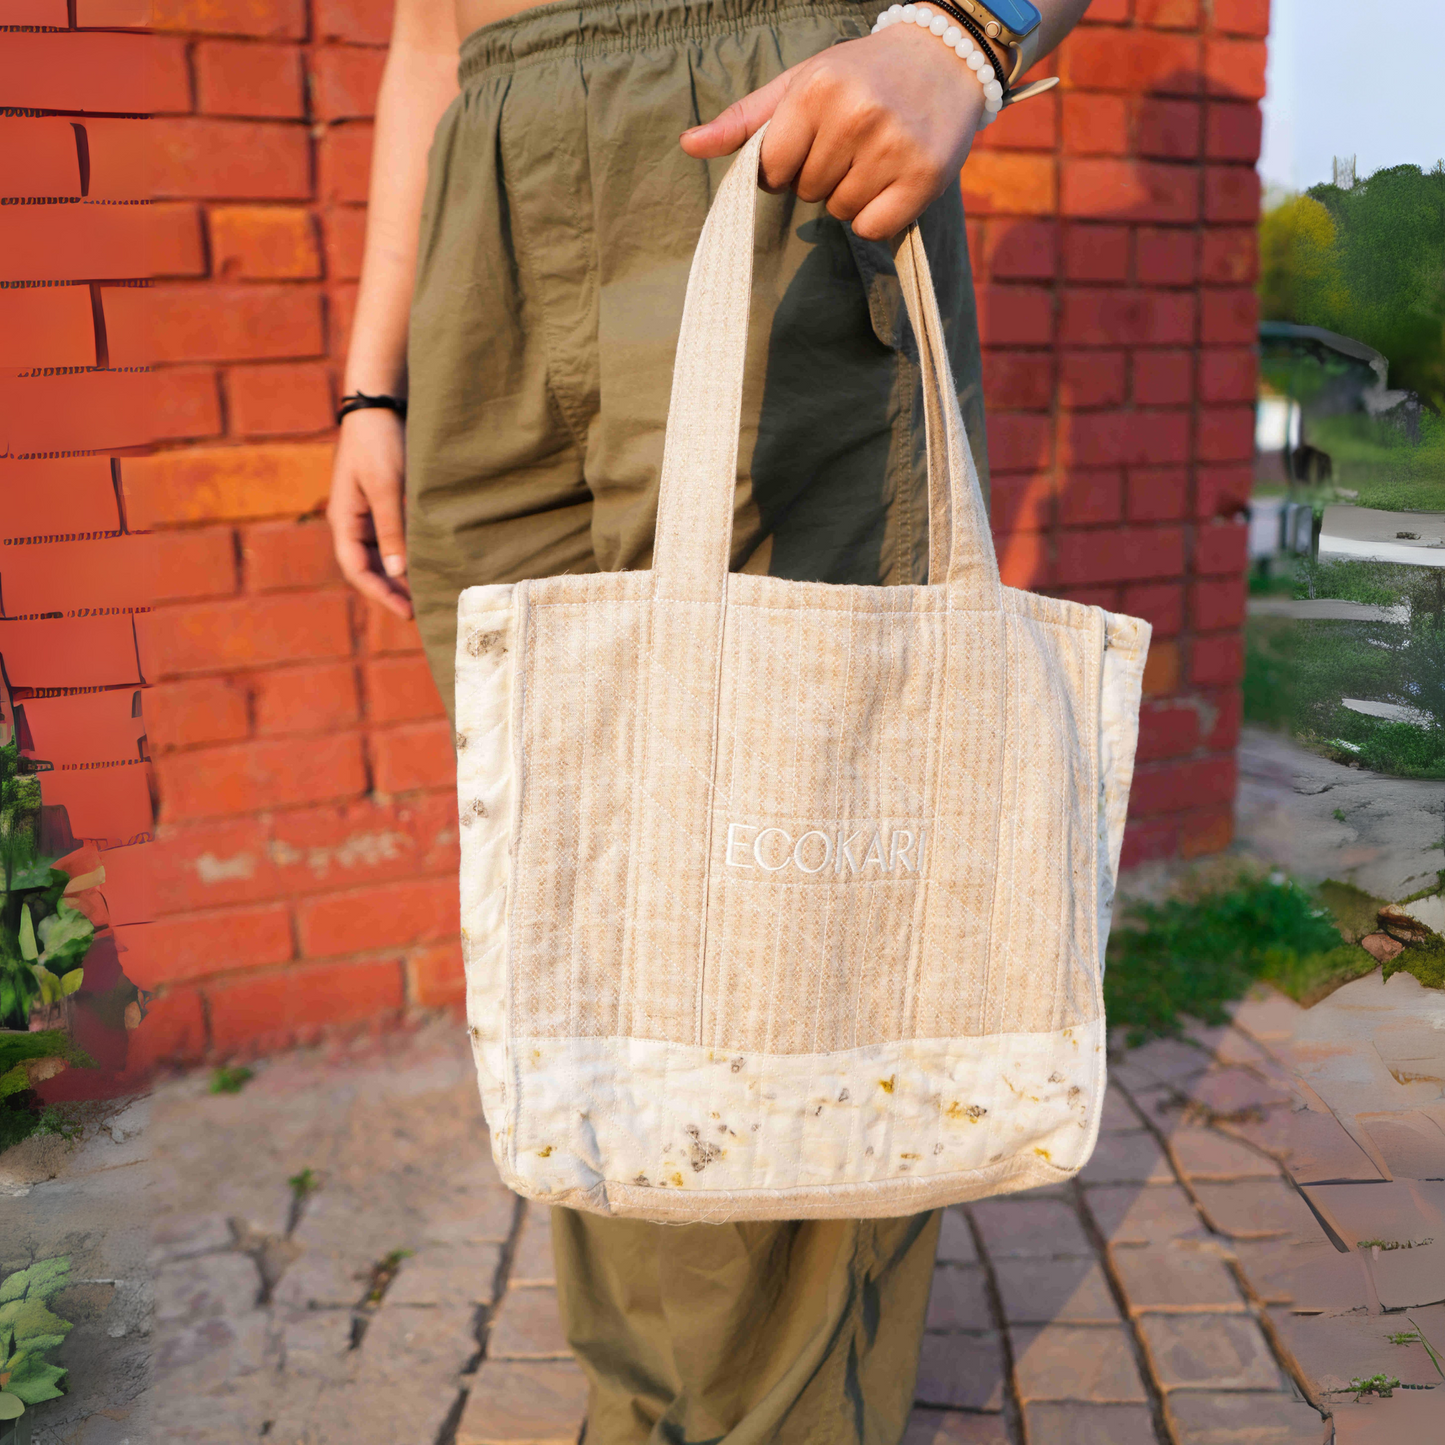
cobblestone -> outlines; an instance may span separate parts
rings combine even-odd
[[[1029,1445],[1154,1445],[1157,1440],[1151,1411],[1145,1406],[1125,1404],[1084,1405],[1076,1403],[1027,1402],[1023,1407]]]
[[[973,1235],[963,1211],[951,1207],[945,1210],[942,1215],[937,1259],[941,1262],[974,1263],[978,1259]]]
[[[1012,1445],[1007,1425],[1001,1416],[919,1408],[914,1408],[902,1445]]]
[[[1276,1161],[1245,1143],[1213,1129],[1183,1127],[1170,1134],[1170,1146],[1182,1172],[1187,1178],[1198,1181],[1223,1181],[1258,1178],[1279,1178],[1279,1166]]]
[[[1279,1180],[1197,1184],[1194,1189],[1201,1208],[1215,1230],[1232,1239],[1255,1239],[1277,1237],[1300,1239],[1317,1237],[1318,1226],[1306,1203],[1295,1190]]]
[[[580,1367],[570,1360],[565,1362],[485,1362],[470,1387],[457,1431],[456,1445],[576,1445],[587,1398],[587,1382]]]
[[[551,1287],[509,1290],[502,1302],[493,1321],[489,1338],[489,1355],[496,1359],[515,1360],[570,1358],[570,1353],[562,1328],[556,1293]]]
[[[498,1244],[472,1244],[447,1247],[429,1244],[401,1262],[397,1276],[386,1292],[387,1305],[466,1307],[489,1305],[496,1299],[497,1276],[502,1257],[502,1246]]]
[[[555,1271],[551,1232],[552,1209],[531,1202],[526,1208],[511,1266],[509,1284],[512,1288],[555,1285]]]
[[[1002,1344],[998,1334],[947,1334],[927,1333],[923,1337],[915,1399],[921,1405],[997,1412],[1003,1409],[1005,1374]]]
[[[1169,1244],[1117,1249],[1113,1254],[1114,1265],[1133,1312],[1235,1311],[1244,1309],[1244,1301],[1232,1275],[1218,1251],[1178,1242]]]
[[[1085,1190],[1086,1203],[1105,1240],[1114,1245],[1145,1244],[1179,1238],[1204,1238],[1206,1231],[1187,1194],[1177,1185],[1143,1187],[1093,1186]]]
[[[1326,1439],[1324,1419],[1312,1406],[1286,1393],[1227,1393],[1180,1391],[1169,1396],[1168,1413],[1180,1445],[1321,1445]],[[1393,1445],[1404,1445],[1406,1437],[1400,1436]]]
[[[988,1298],[984,1272],[979,1266],[939,1265],[934,1272],[925,1327],[934,1330],[989,1330],[994,1323]]]
[[[1021,1327],[1010,1330],[1019,1395],[1025,1401],[1084,1401],[1096,1403],[1143,1403],[1148,1399],[1124,1328],[1090,1328],[1052,1325],[1040,1327]]]
[[[1173,1183],[1175,1178],[1172,1167],[1150,1132],[1141,1130],[1101,1135],[1093,1155],[1078,1176],[1086,1183],[1104,1184],[1115,1183]]]
[[[1072,1207],[1062,1200],[998,1198],[973,1205],[972,1211],[985,1247],[994,1258],[1027,1257],[1032,1258],[1065,1256],[1089,1258],[1094,1253]]]
[[[1258,1322],[1246,1316],[1230,1315],[1211,1316],[1146,1314],[1139,1320],[1139,1328],[1156,1375],[1165,1389],[1184,1388],[1224,1390],[1279,1389],[1285,1384]]]
[[[1095,1260],[1065,1259],[1035,1260],[1013,1259],[999,1261],[994,1267],[1005,1319],[1011,1324],[1114,1324],[1120,1318],[1101,1266]]]

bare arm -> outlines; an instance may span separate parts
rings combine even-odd
[[[453,0],[396,0],[391,46],[379,90],[363,267],[344,377],[344,391],[405,397],[407,321],[415,273],[419,223],[426,178],[426,155],[436,123],[457,92],[458,41]],[[336,555],[344,576],[364,594],[405,618],[412,615],[406,572],[403,513],[404,452],[402,423],[393,412],[376,409],[350,413],[340,428],[328,513]]]
[[[791,188],[805,201],[824,201],[830,214],[850,222],[860,236],[879,240],[897,234],[952,183],[967,156],[983,110],[983,91],[974,74],[937,39],[912,25],[901,25],[834,47],[780,75],[709,122],[684,133],[680,142],[689,156],[714,157],[732,153],[767,120],[773,120],[760,157],[763,177],[770,190]],[[1037,56],[1051,52],[1080,20],[1090,0],[1034,0],[1042,16]],[[995,65],[1008,73],[1001,48]]]

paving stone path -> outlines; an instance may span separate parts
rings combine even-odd
[[[1230,1027],[1128,1051],[1114,1063],[1098,1150],[1077,1182],[946,1212],[908,1445],[1357,1445],[1445,1440],[1445,1392],[1423,1346],[1388,1338],[1417,1328],[1445,1347],[1445,1158],[1427,1128],[1444,1128],[1445,1029],[1439,999],[1403,974],[1382,985],[1375,974],[1304,1013],[1275,993],[1244,1002]],[[240,1095],[210,1095],[205,1074],[167,1081],[123,1115],[122,1141],[89,1143],[69,1159],[23,1146],[0,1159],[0,1207],[29,1222],[16,1262],[105,1237],[104,1202],[115,1239],[149,1234],[149,1258],[133,1249],[112,1294],[92,1310],[85,1378],[69,1400],[36,1412],[36,1445],[139,1445],[152,1439],[189,1445],[574,1445],[586,1392],[559,1330],[546,1211],[502,1188],[490,1161],[461,1029],[441,1024],[335,1056],[300,1053],[266,1062]],[[117,1379],[136,1380],[134,1302],[153,1293],[151,1384],[145,1400],[110,1411],[103,1344],[111,1339]],[[1354,1403],[1348,1380],[1380,1373],[1402,1381],[1392,1397]]]

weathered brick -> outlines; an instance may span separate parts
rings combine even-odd
[[[1215,29],[1230,34],[1264,37],[1270,32],[1270,0],[1212,0],[1211,11],[1212,22]]]
[[[1058,519],[1062,526],[1080,526],[1119,521],[1122,515],[1123,493],[1123,475],[1117,468],[1070,471],[1062,480],[1058,494]]]
[[[209,220],[213,273],[220,278],[246,280],[288,280],[316,278],[321,275],[321,258],[314,220],[307,210],[294,207],[223,206],[210,209]]]
[[[1166,642],[1152,642],[1146,661],[1142,682],[1143,696],[1148,698],[1174,695],[1178,689],[1180,673],[1180,653],[1178,643]]]
[[[1006,1375],[1000,1339],[996,1334],[949,1334],[925,1333],[920,1351],[915,1398],[919,1404],[996,1414],[1002,1409]]]
[[[370,654],[421,652],[421,640],[414,621],[400,619],[387,609],[368,604],[363,611],[365,649]]]
[[[1154,1445],[1157,1440],[1150,1409],[1145,1405],[1062,1403],[1031,1400],[1023,1405],[1023,1413],[1031,1445]]]
[[[1203,462],[1222,462],[1248,460],[1253,456],[1255,417],[1253,406],[1211,406],[1200,409],[1195,453]]]
[[[360,277],[364,245],[367,211],[361,206],[337,206],[329,209],[325,215],[323,225],[328,274],[333,278],[354,280]]]
[[[1251,348],[1212,348],[1204,350],[1200,357],[1199,382],[1199,396],[1202,401],[1211,403],[1252,401],[1256,394],[1258,383],[1258,361],[1256,352]]]
[[[386,56],[386,51],[373,48],[333,45],[312,52],[311,91],[316,114],[326,120],[369,118],[374,114],[378,90]]]
[[[1150,622],[1156,640],[1177,635],[1183,627],[1184,589],[1180,584],[1149,583],[1125,586],[1122,602],[1122,611]]]
[[[1193,341],[1196,307],[1194,294],[1187,292],[1095,287],[1069,287],[1064,294],[1059,329],[1060,338],[1065,344],[1078,346],[1159,345],[1181,345]]]
[[[1198,27],[1200,16],[1200,0],[1136,0],[1135,17],[1140,24],[1159,29],[1171,29],[1192,30]]]
[[[1160,468],[1131,468],[1128,473],[1127,514],[1132,521],[1161,521],[1181,519],[1187,515],[1188,484],[1189,478],[1187,470],[1181,466]]]
[[[1176,857],[1179,853],[1180,824],[1176,819],[1167,818],[1141,819],[1132,818],[1127,821],[1121,856],[1121,870],[1127,870],[1146,862]],[[1111,1439],[1106,1445],[1114,1445]]]
[[[0,290],[0,369],[25,369],[50,366],[87,366],[96,364],[96,342],[89,287],[81,286],[53,286]]]
[[[1144,30],[1110,32],[1085,28],[1071,37],[1067,46],[1060,52],[1061,70],[1067,84],[1075,87],[1136,93],[1195,94],[1201,86],[1201,43],[1192,36],[1179,36]]]
[[[123,366],[160,362],[248,360],[318,356],[324,349],[320,290],[310,287],[258,285],[240,286],[179,284],[148,288],[106,288],[104,300],[112,365]]]
[[[1253,488],[1253,468],[1250,463],[1198,467],[1196,474],[1196,498],[1195,515],[1201,519],[1234,518],[1246,508]],[[1224,570],[1232,570],[1233,558],[1231,553],[1230,566]]]
[[[1252,165],[1210,165],[1205,170],[1205,219],[1210,223],[1250,222],[1257,219],[1260,211],[1260,182],[1258,174]]]
[[[87,115],[83,123],[90,157],[89,200],[149,200],[154,194],[159,160],[157,149],[151,140],[151,128],[157,122],[143,118],[100,118]]]
[[[1258,323],[1258,298],[1253,288],[1208,288],[1202,294],[1200,340],[1207,345],[1255,344]]]
[[[1177,286],[1192,285],[1197,278],[1199,245],[1197,235],[1191,230],[1140,228],[1136,242],[1137,281],[1145,285]]]
[[[1093,1259],[1093,1251],[1071,1204],[1061,1199],[1002,1199],[985,1200],[973,1208],[973,1218],[989,1256],[996,1262],[1003,1259],[1064,1257]]]
[[[327,292],[328,309],[327,354],[336,359],[338,365],[344,365],[354,318],[358,288],[353,282],[329,285]]]
[[[266,38],[303,39],[306,34],[306,0],[150,0],[152,25],[156,30],[252,36]]]
[[[75,207],[63,206],[7,207],[0,209],[0,249],[9,278],[27,280],[80,280],[138,279],[156,276],[190,276],[204,274],[205,267],[196,210],[189,206]]]
[[[148,689],[144,699],[144,713],[147,733],[152,751],[159,752],[176,747],[237,741],[246,737],[249,730],[248,712],[245,692],[229,680],[221,678],[205,678],[157,684]]]
[[[458,906],[453,878],[427,878],[387,884],[306,900],[298,907],[298,929],[303,953],[308,957],[322,957],[455,939],[458,933]]]
[[[1003,349],[988,349],[982,354],[984,394],[990,409],[1029,410],[1048,410],[1052,404],[1054,385],[1054,358],[1052,352]]]
[[[1237,683],[1244,675],[1244,640],[1237,631],[1195,638],[1191,646],[1190,661],[1190,679],[1193,683],[1205,685],[1220,685]]]
[[[1064,232],[1064,267],[1067,280],[1089,282],[1116,282],[1130,279],[1130,229],[1124,226],[1084,225],[1069,225]]]
[[[1171,703],[1160,705],[1147,705],[1141,709],[1136,762],[1145,763],[1182,756],[1193,752],[1200,746],[1200,720],[1198,708]]]
[[[1194,570],[1205,575],[1218,574],[1222,572],[1243,572],[1246,567],[1246,542],[1247,528],[1243,522],[1216,522],[1200,527],[1194,541]]]
[[[1130,147],[1129,103],[1123,95],[1083,91],[1069,91],[1062,96],[1062,140],[1065,153],[1080,155],[1125,155]]]
[[[430,788],[455,789],[456,771],[453,734],[450,724],[444,719],[404,725],[374,732],[369,736],[374,781],[378,791],[387,794],[401,793]]]
[[[358,720],[359,710],[354,667],[348,662],[309,667],[290,667],[264,671],[257,675],[253,687],[256,732],[260,736],[279,736],[333,731],[353,725]]]
[[[203,114],[233,117],[280,119],[300,119],[305,113],[301,52],[295,45],[215,40],[199,42],[192,51],[197,93],[197,109]]]
[[[1053,557],[1048,538],[1039,532],[1019,531],[998,538],[998,559],[1001,579],[1005,585],[1025,590],[1039,590],[1051,585],[1053,574]]]
[[[1063,414],[1060,423],[1060,459],[1064,464],[1086,466],[1170,464],[1186,461],[1189,455],[1190,413],[1183,409],[1133,412],[1095,411]]]
[[[1248,1317],[1228,1314],[1211,1316],[1147,1314],[1139,1320],[1139,1330],[1155,1372],[1165,1389],[1181,1388],[1233,1390],[1248,1389],[1277,1390],[1286,1385],[1258,1322]]]
[[[1010,1325],[1059,1324],[1115,1324],[1121,1319],[1100,1264],[1091,1258],[1064,1259],[1008,1259],[995,1261],[994,1267],[1003,1313]]]
[[[1215,1254],[1167,1245],[1115,1251],[1114,1260],[1132,1311],[1163,1311],[1173,1313],[1185,1311],[1231,1312],[1244,1310],[1244,1302],[1225,1263]]]
[[[335,202],[364,202],[367,198],[369,182],[373,128],[369,122],[354,121],[328,126],[318,146],[319,192],[321,200]]]
[[[1193,390],[1194,353],[1190,351],[1151,351],[1135,351],[1132,365],[1133,399],[1137,405],[1152,406],[1184,405],[1192,398]]]
[[[261,523],[245,527],[241,533],[241,550],[247,591],[258,592],[325,585],[342,580],[334,558],[330,531],[323,521]]]
[[[456,1436],[457,1445],[522,1445],[571,1445],[578,1435],[586,1409],[588,1387],[586,1378],[576,1361],[487,1361],[481,1367],[470,1390]]]
[[[127,976],[146,990],[160,985],[188,982],[218,974],[287,962],[294,956],[290,917],[286,904],[268,903],[254,906],[168,916],[146,926],[144,946],[127,955]]]
[[[1046,345],[1052,340],[1054,325],[1053,295],[1049,289],[1036,286],[1010,285],[1006,286],[982,286],[977,288],[979,331],[982,343],[991,346],[1013,346]]]
[[[1019,280],[1050,279],[1055,275],[1058,237],[1056,224],[1049,222],[1017,220],[1011,221],[990,221],[986,233],[986,241],[982,251],[986,275],[992,279]]]
[[[1079,21],[1082,26],[1098,25],[1108,23],[1125,22],[1131,18],[1133,0],[1094,0]]]
[[[236,566],[233,533],[227,527],[208,527],[194,530],[156,532],[125,539],[134,545],[139,567],[144,572],[152,598],[156,603],[230,595],[236,591]]]
[[[223,426],[217,378],[213,367],[168,367],[157,377],[154,391],[154,436],[156,440],[200,440],[219,437]]]
[[[132,525],[141,526],[184,522],[302,515],[322,508],[329,492],[332,445],[291,443],[241,447],[197,448],[126,459],[123,479]]]
[[[1059,395],[1062,406],[1072,409],[1085,409],[1103,406],[1120,406],[1126,399],[1126,354],[1121,351],[1063,351],[1059,365]]]
[[[410,1001],[422,1007],[458,1009],[465,1004],[466,991],[461,946],[456,942],[413,950],[406,960],[407,992]]]
[[[439,793],[411,795],[408,799],[385,802],[375,799],[290,812],[273,820],[270,854],[283,875],[286,889],[295,893],[318,893],[388,880],[406,880],[429,874],[447,875],[454,880],[459,857],[456,797]]]
[[[279,808],[356,797],[366,789],[367,781],[359,739],[351,734],[314,739],[303,752],[289,741],[269,741],[201,749],[169,755],[158,763],[163,818],[168,822],[188,822],[239,815],[263,809]]]
[[[274,595],[162,608],[150,615],[148,629],[156,657],[166,675],[345,657],[351,653],[351,639],[347,600],[340,592],[317,592],[301,598]]]
[[[1025,1400],[1062,1400],[1098,1403],[1142,1403],[1148,1399],[1124,1328],[1084,1328],[1050,1324],[1042,1326],[1022,1326],[1011,1329],[1015,1374],[1020,1396]]]
[[[364,665],[368,720],[373,723],[388,723],[444,717],[444,710],[425,658],[416,655],[373,659]]]
[[[991,525],[996,533],[1010,534],[1022,531],[1037,531],[1049,526],[1053,515],[1054,491],[1051,478],[1046,475],[1001,475],[991,479],[990,494]]]
[[[335,423],[330,368],[319,361],[230,368],[226,374],[232,432],[246,437],[313,434],[330,430]]]
[[[1070,218],[1185,223],[1197,220],[1200,212],[1199,179],[1196,167],[1128,160],[1079,158],[1065,167],[1062,178],[1060,205],[1062,213]]]
[[[989,418],[988,443],[991,466],[995,472],[1023,471],[1036,472],[1048,464],[1052,454],[1053,423],[1051,418],[1033,413],[1005,413],[996,413]]]
[[[972,215],[1015,215],[1028,216],[1051,215],[1055,213],[1057,192],[1057,164],[1053,156],[984,150],[973,152],[962,170],[961,185],[965,208]]]
[[[1181,529],[1169,527],[1121,527],[1116,529],[1063,532],[1058,540],[1057,577],[1061,584],[1131,581],[1180,576],[1184,569],[1184,543]]]
[[[1203,68],[1206,86],[1210,96],[1221,96],[1258,101],[1265,95],[1266,46],[1264,39],[1241,39],[1211,38],[1204,43]]]
[[[316,27],[320,38],[375,45],[386,45],[391,35],[392,0],[315,0]]]
[[[328,1027],[375,1021],[397,1013],[404,1001],[400,963],[393,960],[295,968],[208,987],[205,991],[210,1017],[212,1048],[220,1055],[279,1048],[299,1038],[310,1038]]]
[[[94,450],[142,446],[156,439],[158,428],[157,403],[158,378],[150,374],[109,371],[55,376],[0,377],[0,416],[7,417],[7,442],[18,454]]]
[[[1201,262],[1201,276],[1204,281],[1216,284],[1230,284],[1253,283],[1258,273],[1258,239],[1256,227],[1211,227],[1204,233]]]
[[[125,1075],[129,1079],[141,1084],[159,1067],[194,1064],[203,1056],[206,1040],[204,1011],[199,993],[192,989],[170,989],[148,1001],[141,1026],[127,1034]]]
[[[1258,160],[1262,139],[1262,112],[1256,103],[1211,102],[1207,109],[1205,153],[1210,160],[1252,163]]]
[[[1172,762],[1142,767],[1135,772],[1130,801],[1130,814],[1140,816],[1164,813],[1176,813],[1203,803],[1232,802],[1237,778],[1237,769],[1233,755],[1218,755],[1197,760]]]
[[[1136,123],[1137,149],[1141,156],[1161,160],[1192,160],[1199,154],[1203,121],[1200,102],[1188,100],[1172,100],[1146,96],[1136,102]]]
[[[1043,103],[1034,108],[1027,106],[1013,107],[999,115],[1000,122],[975,136],[973,150],[1033,150],[1053,151],[1057,143],[1057,96],[1042,97]]]
[[[35,197],[78,198],[80,194],[80,176],[76,135],[73,122],[57,117],[0,118],[0,194],[6,197]]]
[[[281,123],[199,118],[178,118],[153,121],[146,137],[153,146],[155,195],[166,197],[230,200],[306,200],[311,193],[309,136],[304,126]]]
[[[8,107],[77,112],[142,113],[183,112],[191,109],[190,84],[183,42],[164,36],[73,33],[10,33],[0,54],[0,94]]]

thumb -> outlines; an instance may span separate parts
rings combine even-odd
[[[679,143],[689,156],[700,159],[715,158],[735,152],[772,116],[786,93],[801,66],[796,66],[779,75],[766,85],[735,102],[713,120],[683,132]]]

